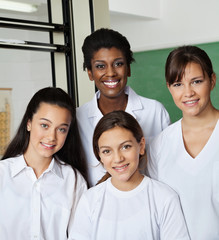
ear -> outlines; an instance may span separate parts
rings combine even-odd
[[[142,137],[140,143],[139,142],[140,146],[140,155],[144,155],[145,153],[145,148],[146,142],[144,137]]]
[[[31,122],[32,121],[28,120],[27,125],[27,131],[31,131]]]
[[[214,73],[212,73],[211,78],[211,90],[213,90],[216,84],[216,74]]]
[[[94,81],[93,77],[92,70],[87,70],[88,76],[91,81]]]

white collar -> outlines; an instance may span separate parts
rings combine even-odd
[[[130,86],[126,86],[125,88],[125,92],[128,96],[128,102],[125,111],[129,113],[135,117],[134,111],[143,109],[143,106],[140,100],[140,98]],[[103,115],[99,109],[98,106],[97,100],[99,99],[100,95],[100,91],[97,91],[95,95],[92,100],[91,99],[90,106],[88,112],[88,118],[98,117],[99,120]]]
[[[16,157],[13,159],[13,163],[11,165],[11,175],[12,179],[14,177],[24,169],[28,167],[23,155],[19,155],[21,156]],[[50,163],[49,167],[45,170],[45,172],[49,172],[50,171],[54,173],[56,175],[61,178],[63,178],[63,173],[62,175],[61,167],[59,162],[53,158],[51,162]]]

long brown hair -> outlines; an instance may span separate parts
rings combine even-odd
[[[87,181],[87,168],[83,152],[76,119],[76,110],[74,102],[66,92],[60,88],[50,87],[46,87],[36,92],[28,104],[22,120],[15,136],[10,143],[7,148],[1,160],[8,158],[15,157],[19,155],[24,154],[27,149],[29,142],[30,137],[30,133],[27,129],[27,122],[32,119],[34,114],[38,111],[41,103],[46,103],[59,106],[68,110],[71,114],[72,119],[69,131],[67,137],[63,146],[54,156],[56,160],[60,160],[72,166],[73,169],[77,177],[75,169],[77,169],[83,176]]]

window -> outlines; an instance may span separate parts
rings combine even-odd
[[[41,0],[37,1],[37,11],[33,13],[24,13],[16,11],[9,11],[0,9],[0,17],[0,70],[1,74],[0,81],[0,97],[1,101],[0,108],[0,147],[6,144],[6,140],[13,136],[24,113],[26,106],[30,99],[36,91],[44,87],[51,86],[61,87],[65,90],[77,101],[76,84],[74,73],[73,55],[74,56],[72,41],[72,16],[70,11],[71,7],[71,1]],[[2,131],[7,127],[7,131]],[[7,115],[7,118],[1,117]],[[8,138],[8,133],[11,136]]]

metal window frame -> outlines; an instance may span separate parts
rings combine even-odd
[[[7,28],[25,30],[35,31],[42,32],[48,32],[49,34],[50,43],[36,42],[27,41],[21,42],[12,42],[0,41],[0,48],[5,48],[36,51],[49,52],[51,53],[51,58],[52,80],[53,86],[56,86],[55,65],[55,58],[54,53],[58,52],[64,53],[66,62],[67,90],[69,95],[77,102],[77,89],[76,72],[74,68],[74,48],[72,40],[73,40],[73,28],[71,12],[72,7],[71,5],[71,1],[66,0],[62,0],[63,24],[53,24],[52,21],[51,4],[51,0],[47,0],[48,16],[48,23],[44,22],[24,20],[0,17],[0,28]],[[58,32],[63,33],[64,37],[64,44],[54,44],[53,37],[53,33]]]

